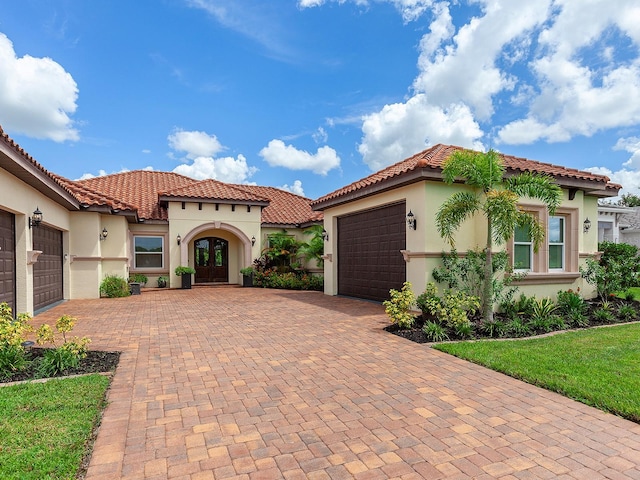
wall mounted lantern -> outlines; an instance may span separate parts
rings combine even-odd
[[[108,232],[105,226],[102,231],[99,237],[99,240],[102,241],[106,239],[108,235]]]
[[[411,210],[408,212],[406,220],[407,220],[407,227],[410,229],[416,230],[417,226],[417,221],[414,214],[413,214]]]
[[[34,211],[32,217],[29,217],[29,228],[36,227],[38,227],[41,223],[43,219],[43,215],[39,208],[37,207]]]
[[[329,240],[329,236],[328,232],[324,229],[323,228],[321,235],[323,240],[326,242]]]
[[[181,243],[181,237],[179,233],[176,238],[177,242],[177,245],[180,245]]]
[[[584,220],[583,225],[583,231],[584,233],[588,233],[591,227],[591,222],[588,217]]]
[[[256,240],[255,236],[252,236],[251,241],[251,245],[254,246],[256,242]]]

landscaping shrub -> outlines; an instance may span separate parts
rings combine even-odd
[[[26,334],[32,330],[28,322],[31,317],[27,314],[20,314],[14,319],[10,306],[5,302],[0,303],[0,378],[7,378],[16,372],[24,369],[28,364],[24,347],[22,344],[26,338]]]
[[[42,358],[38,367],[38,376],[43,377],[48,377],[55,376],[64,372],[69,369],[77,367],[81,359],[86,357],[87,353],[87,348],[90,341],[87,337],[79,338],[77,337],[67,338],[66,334],[73,329],[77,320],[73,317],[67,315],[63,315],[56,321],[55,328],[55,332],[48,324],[44,324],[36,331],[37,343],[40,345],[47,343],[53,344],[53,348],[45,352],[44,357]],[[62,343],[59,345],[60,339],[56,338],[56,334],[62,337]]]
[[[434,342],[440,342],[450,339],[446,332],[443,326],[435,322],[431,321],[426,321],[422,329],[428,340]]]
[[[306,273],[299,273],[293,272],[279,273],[275,268],[264,271],[255,270],[254,275],[253,285],[257,287],[283,289],[323,291],[324,287],[323,276],[317,276]]]
[[[132,274],[129,278],[129,282],[133,282],[142,284],[146,284],[149,278],[145,275],[140,273],[134,273],[136,274]]]
[[[383,306],[385,307],[385,312],[390,318],[392,323],[396,324],[403,329],[411,328],[415,321],[415,317],[411,310],[411,309],[416,303],[416,298],[412,290],[412,286],[410,282],[404,282],[402,289],[400,291],[393,289],[390,290],[390,299],[383,302]]]
[[[125,278],[121,277],[117,275],[107,275],[102,281],[100,285],[100,294],[108,298],[125,297],[130,295],[129,285]]]

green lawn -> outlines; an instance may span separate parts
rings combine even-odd
[[[632,292],[634,295],[634,300],[639,301],[640,301],[640,287],[630,287],[625,291],[628,292]]]
[[[525,340],[460,342],[435,345],[437,349],[564,395],[587,404],[640,423],[640,324],[628,324],[618,326],[569,332],[548,337]]]
[[[109,378],[100,374],[73,378],[51,380],[45,383],[28,383],[0,388],[0,478],[22,480],[35,479],[74,479],[80,469],[83,457],[88,451],[93,431],[105,406],[105,396],[109,383]]]

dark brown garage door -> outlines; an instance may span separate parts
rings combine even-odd
[[[39,250],[43,252],[38,258],[36,263],[33,264],[34,286],[34,310],[38,310],[46,306],[63,299],[63,264],[62,241],[62,232],[42,225],[32,229],[34,250]]]
[[[389,289],[400,289],[406,279],[406,265],[400,250],[405,249],[406,241],[405,204],[401,203],[338,218],[338,294],[379,301],[389,299]]]
[[[0,276],[0,302],[5,302],[9,304],[12,309],[14,315],[16,314],[15,309],[15,244],[14,215],[8,212],[0,211],[0,263],[1,267]]]

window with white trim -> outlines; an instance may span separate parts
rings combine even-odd
[[[134,236],[134,269],[159,269],[163,268],[164,258],[164,236]]]
[[[564,270],[565,264],[565,218],[560,216],[550,216],[548,224],[548,247],[549,249],[548,264],[549,271],[560,271]]]

